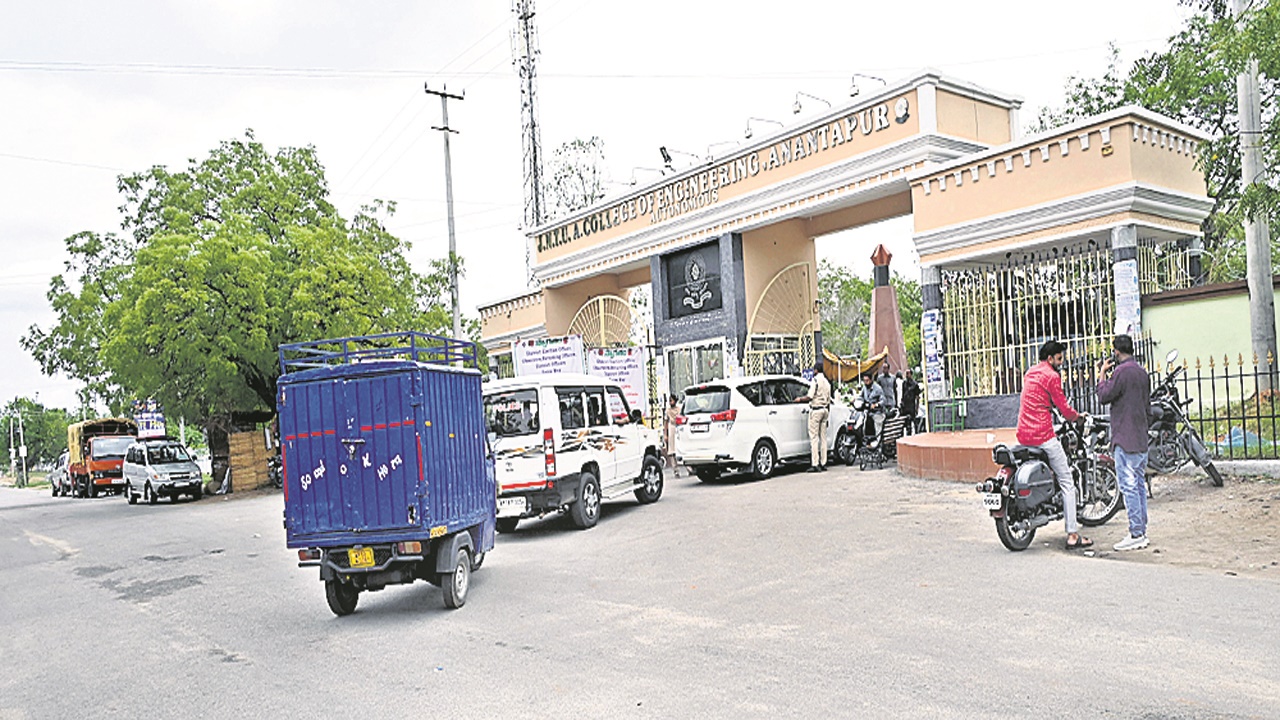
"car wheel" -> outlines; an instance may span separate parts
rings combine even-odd
[[[754,477],[758,479],[766,479],[772,474],[776,466],[776,454],[771,442],[765,439],[758,441],[752,453],[752,461],[751,470]]]
[[[144,500],[147,504],[152,505],[156,504],[159,499],[149,483],[147,483],[144,488]]]
[[[515,531],[519,522],[520,518],[508,517],[496,519],[496,528],[498,532],[506,534],[507,533],[511,533]]]
[[[331,611],[338,616],[345,616],[354,612],[358,603],[359,589],[353,585],[337,579],[325,580],[326,600]]]
[[[191,496],[194,501],[198,501],[202,499],[203,495],[203,490],[201,486],[197,486],[193,492]]]
[[[132,488],[131,484],[126,484],[124,494],[128,504],[133,505],[137,503],[137,497]]]
[[[440,578],[444,602],[447,607],[454,609],[462,607],[465,603],[469,586],[470,573],[472,565],[469,552],[466,548],[459,548],[455,556],[454,568],[451,572],[442,574]]]
[[[661,496],[663,489],[663,468],[658,459],[651,455],[647,455],[643,461],[640,479],[640,485],[634,492],[637,499],[641,504],[649,504],[657,501]]]
[[[88,498],[96,498],[98,494],[98,490],[96,485],[89,481],[88,484]]]
[[[591,471],[583,471],[576,499],[570,509],[571,520],[580,529],[588,529],[597,524],[599,518],[601,499],[599,481]]]

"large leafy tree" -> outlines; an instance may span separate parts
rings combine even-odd
[[[124,234],[79,233],[65,241],[71,258],[64,273],[52,279],[48,296],[57,316],[50,328],[32,327],[22,341],[48,374],[60,372],[85,381],[92,393],[120,412],[128,398],[155,397],[172,413],[201,421],[233,411],[273,407],[278,367],[276,348],[284,342],[410,329],[445,330],[448,313],[438,306],[443,260],[426,277],[413,272],[405,256],[408,246],[386,230],[383,221],[395,208],[381,203],[364,208],[349,222],[329,203],[324,171],[313,148],[285,148],[271,154],[247,132],[246,138],[223,142],[206,157],[175,173],[161,166],[120,178]]]
[[[32,398],[19,397],[9,402],[0,412],[0,454],[7,469],[10,444],[10,423],[13,431],[12,447],[18,447],[24,435],[28,451],[27,467],[52,464],[67,445],[67,426],[73,420],[64,409],[48,408]],[[19,432],[18,417],[21,416],[21,436]]]
[[[1259,0],[1239,19],[1231,17],[1224,0],[1182,0],[1198,11],[1169,43],[1168,49],[1139,58],[1127,75],[1121,72],[1118,53],[1113,46],[1108,69],[1101,78],[1072,78],[1067,86],[1064,106],[1042,110],[1034,130],[1044,130],[1123,105],[1136,104],[1153,109],[1207,133],[1211,139],[1202,145],[1198,159],[1216,206],[1204,225],[1210,279],[1217,281],[1242,278],[1246,268],[1242,220],[1244,213],[1260,211],[1274,229],[1280,219],[1280,190],[1274,168],[1280,165],[1280,111],[1276,108],[1280,86],[1280,0]],[[1242,179],[1236,79],[1250,57],[1258,59],[1263,128],[1259,140],[1270,173],[1260,178]],[[1273,242],[1273,262],[1280,263],[1280,247]]]

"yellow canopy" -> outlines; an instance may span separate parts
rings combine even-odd
[[[850,357],[840,357],[823,347],[823,371],[829,380],[850,383],[856,381],[860,374],[876,370],[881,363],[885,360],[889,352],[886,346],[881,352],[869,358],[861,359]]]

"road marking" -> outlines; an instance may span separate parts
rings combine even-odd
[[[64,557],[76,554],[80,551],[64,541],[59,540],[35,533],[25,529],[24,532],[33,545],[38,545],[42,544],[50,546],[61,553]]]

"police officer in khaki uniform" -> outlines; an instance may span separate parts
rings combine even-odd
[[[814,376],[806,395],[796,399],[796,402],[808,402],[810,409],[808,421],[808,433],[811,449],[811,465],[807,472],[826,471],[827,453],[827,422],[832,395],[831,383],[823,374],[823,363],[819,358],[814,367]]]

